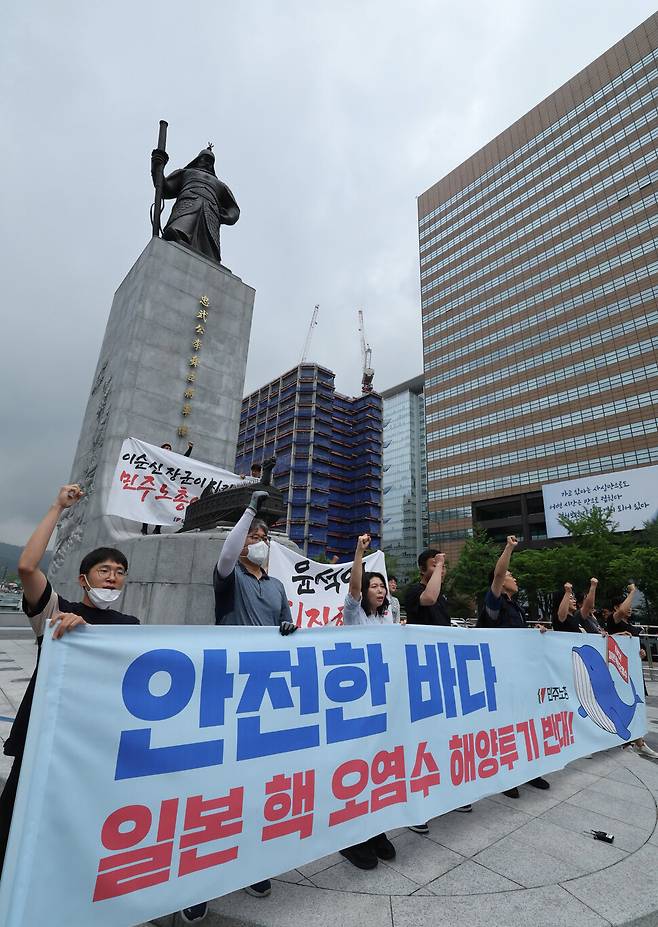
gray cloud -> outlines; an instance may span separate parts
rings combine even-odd
[[[0,45],[0,104],[3,193],[0,238],[3,267],[2,355],[1,540],[22,543],[69,472],[82,416],[114,290],[149,239],[149,154],[156,141],[158,118],[168,118],[170,166],[185,164],[210,139],[215,142],[218,172],[234,191],[243,212],[239,224],[222,235],[225,264],[258,290],[246,384],[250,390],[298,363],[314,303],[322,306],[309,357],[336,371],[339,391],[358,392],[361,371],[355,308],[364,307],[378,386],[384,389],[422,369],[415,197],[651,14],[652,2],[604,0],[429,2],[262,0],[239,4],[218,0],[92,3],[38,1],[6,8]]]

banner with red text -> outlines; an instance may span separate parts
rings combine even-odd
[[[348,562],[331,564],[316,562],[272,540],[267,573],[283,582],[291,609],[292,619],[298,627],[313,628],[331,624],[339,626],[343,624],[342,612],[349,585],[352,563]],[[363,571],[379,572],[386,578],[385,556],[381,550],[363,557]]]
[[[227,470],[146,443],[133,438],[127,438],[123,443],[110,489],[105,513],[151,525],[167,525],[182,524],[187,506],[198,499],[205,488],[213,481],[219,490],[242,482],[241,477]]]
[[[392,828],[417,823],[563,767],[572,760],[644,735],[646,718],[637,638],[616,639],[628,663],[628,683],[606,659],[606,642],[601,636],[524,630],[469,630],[401,625],[303,630],[283,638],[276,629],[205,626],[85,626],[55,640],[46,634],[0,893],[0,923],[17,927],[51,924],[69,927],[129,927],[271,877]]]

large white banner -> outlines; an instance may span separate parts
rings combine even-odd
[[[71,927],[128,927],[275,875],[391,828],[416,823],[557,769],[574,759],[643,735],[646,726],[637,638],[617,638],[614,661],[607,662],[603,637],[516,630],[467,630],[392,625],[300,631],[284,639],[275,629],[202,626],[85,626],[56,641],[46,635],[0,893],[0,924],[21,927],[49,924]]]
[[[558,522],[560,516],[576,517],[590,512],[593,507],[613,510],[612,517],[619,531],[639,530],[648,521],[658,516],[658,465],[543,485],[542,490],[548,538],[567,537],[569,532]]]
[[[348,592],[352,563],[329,564],[313,561],[272,540],[270,548],[268,571],[270,575],[279,579],[284,584],[291,610],[293,622],[299,627],[312,628],[331,624],[339,626],[343,624],[343,609],[346,593]],[[364,571],[378,572],[387,577],[383,551],[377,551],[364,557]]]
[[[186,508],[193,501],[199,498],[204,488],[213,480],[220,489],[242,482],[239,476],[231,472],[132,438],[127,438],[123,443],[108,496],[106,514],[113,515],[151,525],[174,525],[184,522]]]

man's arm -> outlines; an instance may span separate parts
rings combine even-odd
[[[517,546],[519,542],[515,536],[508,536],[505,548],[498,560],[495,568],[493,581],[491,585],[491,591],[496,598],[500,597],[506,575],[508,571],[512,552]]]
[[[636,589],[635,584],[631,583],[628,587],[628,594],[626,598],[617,610],[617,614],[621,615],[622,619],[627,621],[632,616],[632,603],[635,596]]]
[[[34,608],[39,602],[46,588],[47,580],[39,565],[59,519],[64,510],[74,505],[84,494],[82,490],[78,484],[69,484],[62,487],[58,493],[57,498],[31,536],[21,554],[18,565],[18,571],[23,587],[25,601],[29,607]]]
[[[188,446],[187,449],[183,455],[185,457],[186,457],[190,458],[193,447],[194,446],[192,442],[188,442]]]
[[[583,618],[588,618],[594,609],[595,605],[595,598],[598,581],[596,578],[591,578],[589,591],[584,599],[580,609]]]
[[[253,520],[257,516],[258,509],[262,502],[269,494],[265,491],[257,491],[252,494],[250,502],[242,516],[231,530],[222,548],[217,564],[217,570],[220,578],[225,579],[233,572],[241,552],[244,547],[249,529]]]
[[[572,595],[572,583],[564,583],[564,595],[559,605],[557,614],[558,620],[562,623],[564,623],[568,617],[570,604]]]
[[[435,567],[431,576],[425,588],[420,596],[420,604],[423,606],[431,606],[435,604],[441,592],[443,569],[445,558],[445,553],[439,553],[434,558]]]
[[[358,602],[361,598],[361,591],[363,571],[363,556],[369,545],[371,540],[370,535],[366,533],[358,537],[350,576],[349,593]]]

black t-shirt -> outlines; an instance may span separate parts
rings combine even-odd
[[[573,613],[567,615],[564,621],[560,621],[557,615],[554,616],[552,623],[553,630],[575,633],[580,633],[582,624],[584,620],[579,609]]]
[[[410,586],[406,593],[405,603],[407,618],[407,623],[438,626],[450,626],[447,597],[441,593],[434,604],[428,606],[420,604],[420,597],[427,587],[420,582]]]
[[[616,622],[612,615],[608,618],[607,625],[607,632],[612,635],[627,632],[634,636],[640,636],[641,632],[640,627],[630,623],[626,620]]]
[[[23,597],[22,609],[29,618],[35,632],[39,649],[36,666],[19,707],[9,735],[4,745],[4,753],[9,756],[22,757],[24,748],[35,687],[42,639],[45,625],[55,611],[70,612],[81,616],[88,624],[128,624],[133,625],[141,623],[136,617],[110,609],[104,610],[78,602],[72,603],[52,591],[51,583],[47,581],[43,594],[35,607],[31,608]]]

